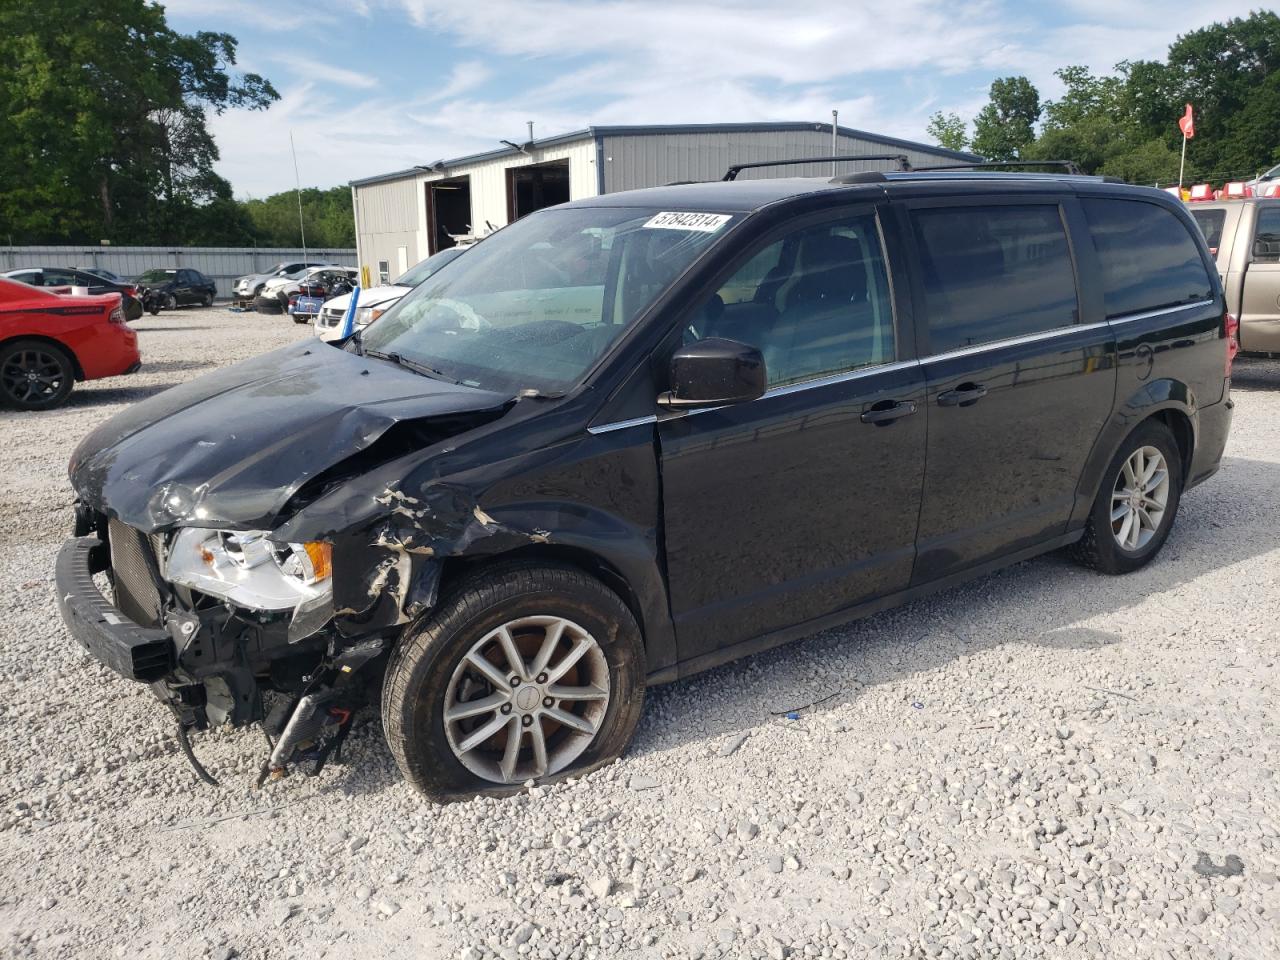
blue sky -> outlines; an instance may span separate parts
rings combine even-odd
[[[1249,11],[1247,1],[1161,3],[1156,0],[1058,0],[1054,3],[926,0],[811,0],[711,2],[700,0],[313,0],[171,0],[165,4],[171,25],[185,32],[227,30],[240,41],[239,67],[271,78],[283,99],[265,112],[230,111],[211,122],[222,156],[219,167],[239,196],[261,196],[293,186],[289,131],[294,133],[303,185],[331,186],[356,178],[494,148],[500,139],[522,140],[530,119],[539,138],[595,124],[826,120],[838,108],[841,124],[910,139],[925,139],[926,119],[936,110],[976,113],[994,76],[1027,74],[1047,98],[1058,92],[1053,69],[1078,62],[1103,71],[1121,59],[1161,58],[1176,34]]]

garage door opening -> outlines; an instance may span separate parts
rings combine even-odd
[[[430,255],[455,245],[453,237],[470,235],[472,231],[472,214],[470,176],[460,176],[427,183],[428,245]]]
[[[508,169],[507,174],[508,196],[508,218],[512,222],[536,210],[566,202],[570,200],[569,163],[568,159]]]

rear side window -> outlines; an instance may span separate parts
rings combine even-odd
[[[1081,200],[1101,266],[1106,314],[1110,318],[1210,299],[1213,287],[1198,247],[1185,225],[1171,212],[1155,204],[1138,201],[1093,198]]]
[[[1078,316],[1075,279],[1064,226],[1057,204],[972,206],[914,210],[912,216],[914,235],[919,248],[932,354],[1075,325]]]
[[[1266,205],[1259,208],[1253,250],[1253,260],[1257,262],[1280,262],[1280,205]]]
[[[1216,256],[1221,243],[1221,239],[1227,211],[1220,209],[1202,209],[1192,211],[1192,216],[1205,238],[1211,252]]]

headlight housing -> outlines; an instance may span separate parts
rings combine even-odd
[[[386,307],[370,307],[362,308],[357,311],[357,316],[356,321],[358,326],[365,326],[377,319],[385,312]]]
[[[295,611],[316,609],[332,602],[332,546],[328,542],[282,543],[270,540],[268,531],[233,531],[202,528],[184,528],[179,531],[166,552],[164,575],[169,581],[224,599],[244,608],[263,611]]]

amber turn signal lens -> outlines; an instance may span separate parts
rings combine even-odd
[[[303,548],[306,552],[311,564],[314,580],[319,581],[329,578],[332,573],[332,543],[320,541],[310,541],[303,544]]]

